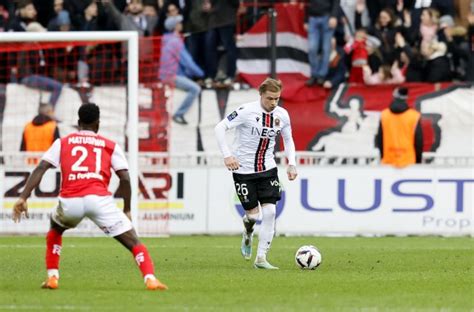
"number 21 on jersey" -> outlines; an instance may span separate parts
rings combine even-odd
[[[71,171],[76,172],[91,172],[100,173],[101,167],[101,163],[102,149],[98,148],[92,148],[95,155],[95,169],[93,172],[88,166],[82,165],[88,157],[90,157],[87,149],[83,146],[74,146],[70,153],[74,157],[79,156],[75,163],[71,166]]]

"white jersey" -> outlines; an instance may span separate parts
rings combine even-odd
[[[266,171],[276,167],[274,156],[274,149],[278,135],[282,134],[288,159],[290,165],[295,165],[295,156],[290,120],[288,112],[283,108],[278,106],[271,112],[266,111],[261,107],[260,100],[242,105],[237,109],[231,113],[216,126],[216,134],[221,125],[225,126],[225,130],[235,128],[235,137],[232,152],[228,151],[225,141],[218,137],[218,143],[224,157],[233,155],[239,161],[240,167],[235,173],[247,174]]]

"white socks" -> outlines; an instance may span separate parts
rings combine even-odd
[[[152,274],[148,274],[144,276],[144,281],[146,284],[147,279],[151,279],[155,280],[157,278]]]
[[[57,269],[48,269],[47,271],[48,277],[57,276],[55,277],[59,278],[59,270]]]
[[[259,238],[257,253],[257,258],[266,259],[266,255],[271,245],[272,240],[275,232],[275,228],[276,208],[275,204],[271,204],[265,203],[267,204],[262,205],[262,222],[260,227]]]

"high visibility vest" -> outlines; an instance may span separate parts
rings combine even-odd
[[[55,121],[49,121],[41,125],[34,125],[31,121],[26,125],[24,131],[24,136],[25,150],[31,152],[43,152],[47,150],[53,144],[54,140],[54,136],[55,130],[57,125]]]
[[[416,155],[414,143],[415,141],[415,132],[417,124],[422,114],[411,108],[404,112],[399,114],[392,113],[388,108],[382,111],[381,120],[383,135],[383,156],[382,163],[393,165],[397,167],[404,167],[416,163]]]

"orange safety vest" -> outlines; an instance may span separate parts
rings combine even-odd
[[[25,150],[29,152],[43,152],[47,150],[53,144],[54,140],[54,136],[55,130],[57,125],[55,121],[49,121],[42,125],[34,125],[31,121],[25,126],[24,133]]]
[[[392,113],[388,108],[382,111],[381,120],[383,135],[383,156],[382,163],[393,165],[397,167],[404,167],[416,163],[416,155],[414,143],[415,139],[415,132],[417,124],[422,114],[411,108],[404,112],[399,114]]]

